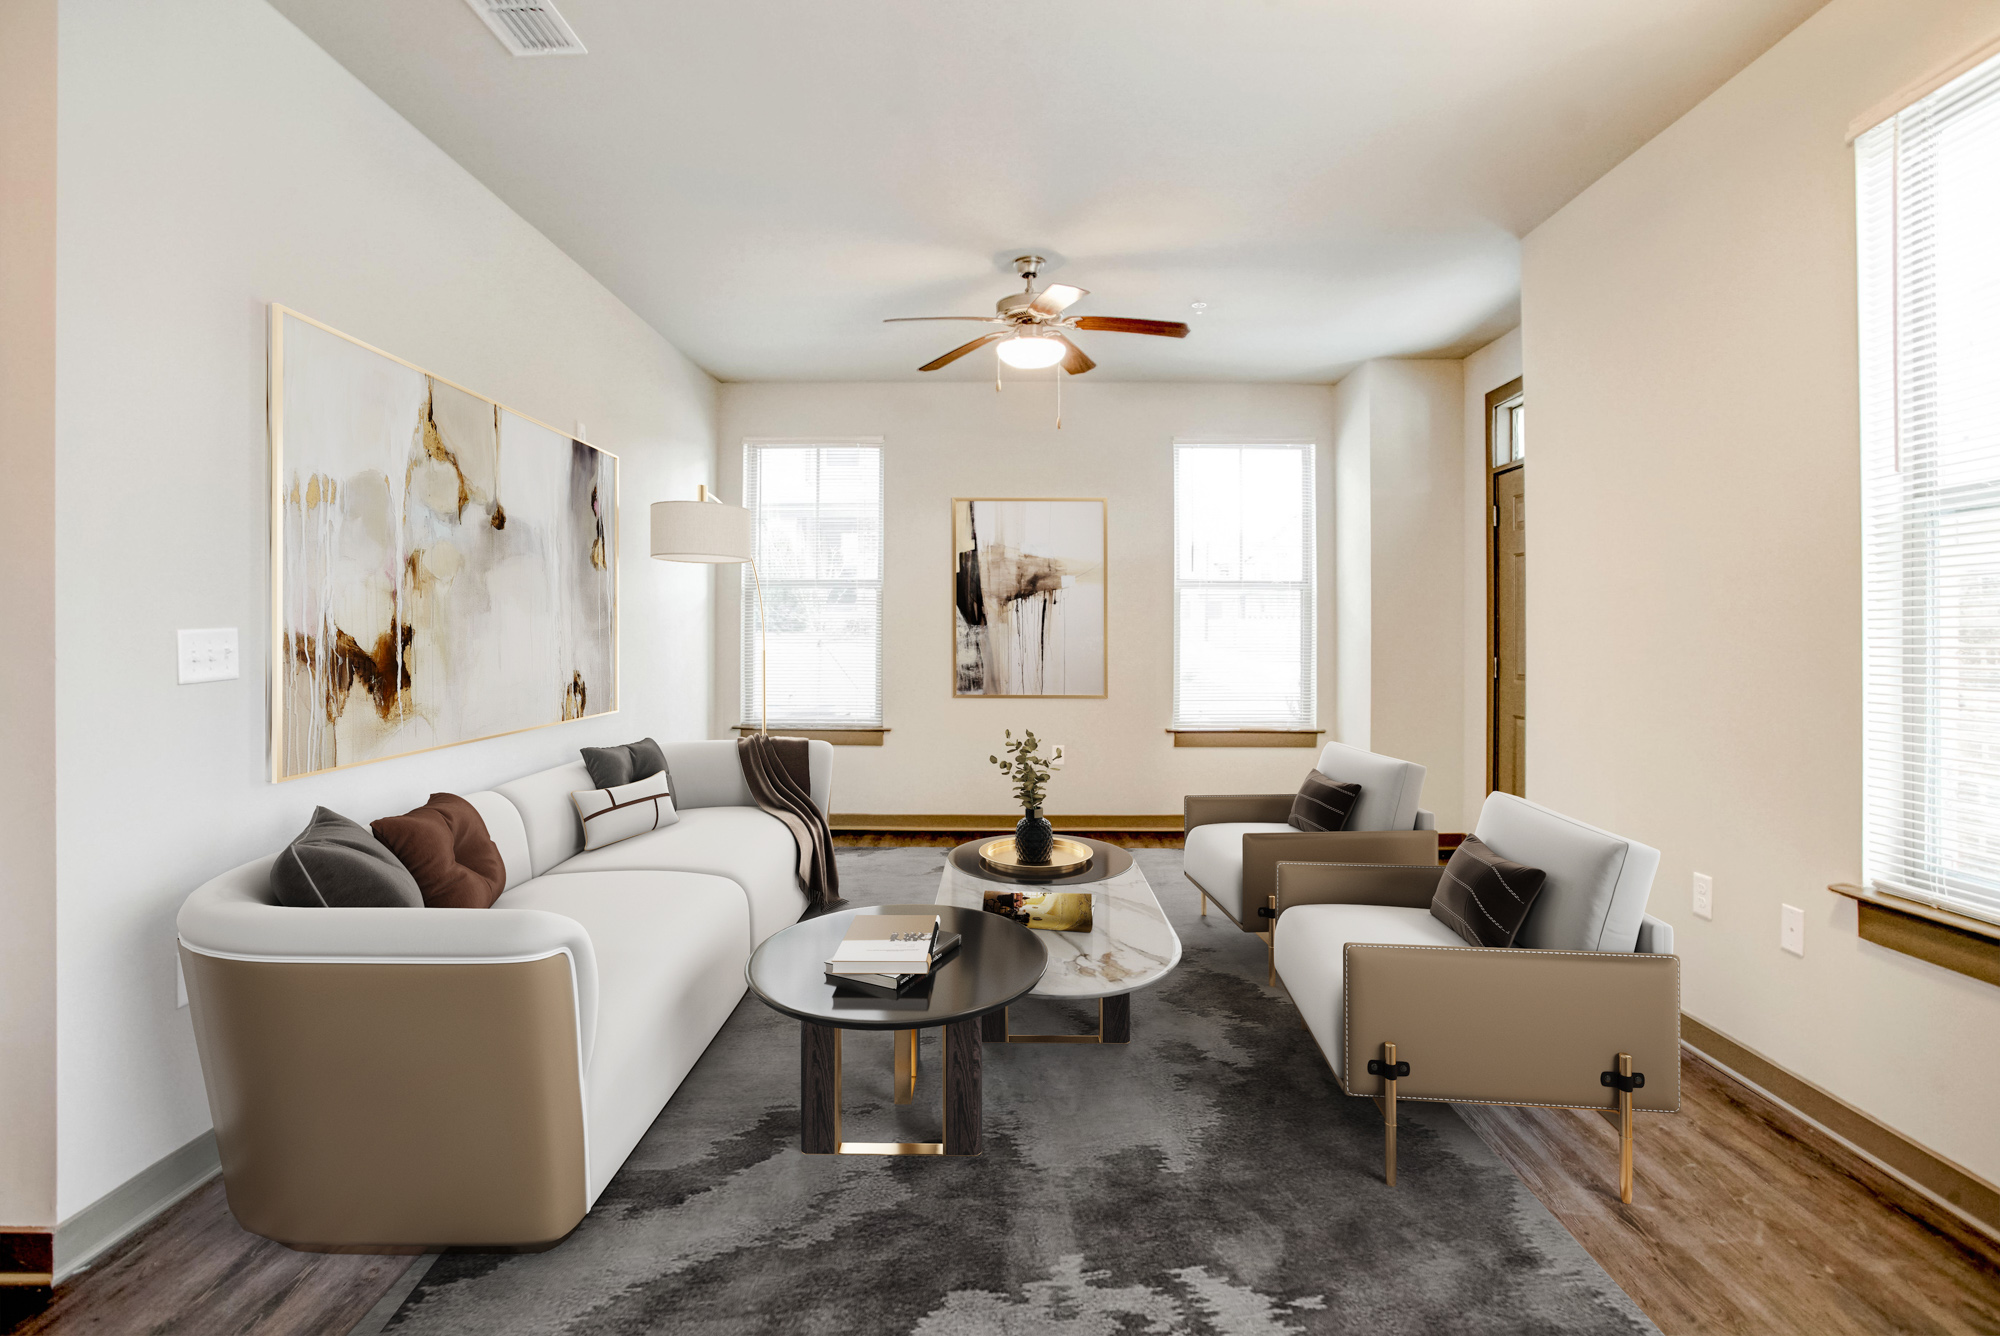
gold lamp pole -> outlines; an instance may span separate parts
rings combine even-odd
[[[748,564],[752,570],[758,604],[759,636],[759,671],[762,716],[759,733],[768,737],[768,647],[764,600],[755,555],[752,517],[747,508],[729,505],[712,496],[705,484],[698,486],[695,501],[660,501],[651,505],[651,556],[659,560],[711,564]]]

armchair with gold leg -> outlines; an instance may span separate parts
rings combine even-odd
[[[1386,1179],[1396,1181],[1396,1102],[1406,1100],[1596,1109],[1613,1118],[1620,1131],[1620,1197],[1632,1201],[1633,1112],[1673,1112],[1679,1108],[1679,974],[1670,925],[1644,914],[1659,852],[1508,794],[1489,795],[1473,833],[1502,858],[1544,871],[1545,881],[1512,947],[1472,947],[1429,910],[1444,869],[1321,862],[1279,864],[1273,966],[1347,1095],[1375,1097],[1384,1120]]]
[[[1337,831],[1300,831],[1287,824],[1296,793],[1261,795],[1191,795],[1184,797],[1185,874],[1202,895],[1202,916],[1212,902],[1243,931],[1263,936],[1269,949],[1277,866],[1282,861],[1398,864],[1437,869],[1438,849],[1434,815],[1419,806],[1426,767],[1335,742],[1325,745],[1314,768],[1333,782],[1358,784],[1361,792],[1345,827]]]

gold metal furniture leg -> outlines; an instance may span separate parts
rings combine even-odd
[[[1634,1162],[1634,1134],[1632,1092],[1621,1089],[1618,1093],[1618,1109],[1620,1128],[1619,1188],[1621,1203],[1630,1204],[1633,1198]],[[1617,1070],[1622,1077],[1630,1077],[1632,1073],[1632,1059],[1630,1053],[1619,1053],[1617,1057]]]
[[[1264,935],[1267,946],[1267,957],[1268,973],[1267,986],[1276,986],[1277,978],[1275,967],[1275,930],[1277,919],[1278,898],[1275,894],[1267,897],[1268,905],[1272,912],[1271,927]]]
[[[899,1104],[909,1104],[913,1102],[918,1074],[918,1030],[896,1031],[894,1038],[894,1056],[895,1072],[894,1103]]]
[[[1208,905],[1208,900],[1204,892],[1200,897],[1200,916],[1204,918],[1207,917]]]
[[[1381,1102],[1384,1121],[1385,1145],[1385,1183],[1392,1188],[1396,1182],[1397,1099],[1397,1079],[1391,1074],[1384,1078],[1385,1093]],[[1387,1072],[1394,1073],[1397,1060],[1395,1044],[1386,1042],[1382,1046],[1382,1063]]]

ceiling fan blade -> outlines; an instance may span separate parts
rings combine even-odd
[[[1052,284],[1034,298],[1027,309],[1042,315],[1054,315],[1059,314],[1081,297],[1087,295],[1087,290],[1064,284]]]
[[[1079,348],[1065,337],[1057,334],[1056,339],[1068,350],[1061,364],[1063,371],[1072,376],[1082,374],[1094,368],[1096,363]]]
[[[998,317],[942,316],[940,317],[914,317],[892,318],[885,319],[882,323],[891,323],[933,321],[974,321],[984,323],[1005,323]]]
[[[971,352],[996,340],[1008,337],[1008,331],[997,331],[983,336],[952,350],[919,368],[920,371],[928,372],[941,368],[955,361]]]
[[[1133,333],[1183,338],[1191,331],[1186,323],[1114,317],[1086,316],[1076,318],[1070,323],[1078,330]]]

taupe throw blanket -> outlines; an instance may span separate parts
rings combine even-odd
[[[797,878],[811,908],[818,909],[840,902],[839,883],[829,826],[810,795],[808,740],[752,735],[739,738],[739,759],[748,787],[760,808],[785,823],[793,835],[798,852]]]

